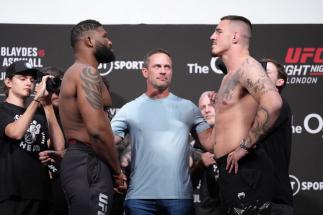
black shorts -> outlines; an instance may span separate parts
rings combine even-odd
[[[84,214],[89,215],[95,215],[99,214],[101,215],[108,214],[111,210],[113,194],[113,183],[110,168],[103,162],[99,159],[89,144],[82,143],[78,141],[73,141],[73,144],[69,144],[61,164],[61,182],[67,201],[69,208],[69,215],[76,215]]]
[[[48,207],[50,206],[46,203],[48,202],[38,200],[28,199],[23,199],[19,197],[12,197],[9,199],[5,199],[7,200],[0,201],[0,215],[45,215],[49,214]]]
[[[229,173],[226,169],[227,159],[227,155],[217,159],[220,174],[219,181],[220,193],[221,201],[226,212],[226,214],[242,214],[246,215],[253,214],[270,214],[270,202],[272,197],[273,185],[273,166],[271,161],[262,147],[260,146],[238,161],[239,166],[237,175],[233,172]]]

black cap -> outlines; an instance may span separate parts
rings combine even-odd
[[[38,69],[32,67],[32,65],[27,61],[17,61],[13,63],[6,69],[6,78],[12,78],[14,75],[19,74],[26,75],[30,75],[34,77],[36,80],[38,73]]]

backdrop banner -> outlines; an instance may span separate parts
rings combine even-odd
[[[295,215],[311,214],[315,215],[323,214],[323,173],[321,165],[323,164],[323,117],[323,25],[312,24],[302,25],[271,25],[254,25],[253,36],[251,46],[251,55],[257,59],[270,58],[280,61],[285,67],[288,74],[288,84],[282,95],[289,101],[293,114],[292,129],[293,133],[292,154],[290,170],[291,185],[294,192]],[[210,49],[211,43],[209,37],[213,33],[215,26],[209,25],[107,25],[108,37],[112,40],[117,59],[114,63],[100,65],[99,70],[102,76],[108,78],[113,101],[113,112],[117,111],[122,105],[145,92],[146,84],[141,74],[144,55],[153,48],[163,48],[169,51],[173,58],[174,70],[171,90],[175,94],[197,103],[200,94],[206,90],[218,90],[223,74],[215,66],[215,59],[210,56]],[[4,100],[3,83],[6,68],[13,62],[22,59],[28,60],[35,67],[56,66],[66,70],[73,62],[73,56],[70,44],[70,25],[36,25],[0,24],[0,76],[1,80],[0,101]]]

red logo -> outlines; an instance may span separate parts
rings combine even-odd
[[[38,57],[44,57],[45,55],[45,49],[41,49],[37,51],[37,53]]]
[[[285,58],[285,62],[288,64],[305,63],[306,63],[311,60],[312,60],[313,63],[323,63],[323,47],[319,47],[321,48],[288,48],[287,53]]]

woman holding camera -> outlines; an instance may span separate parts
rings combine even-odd
[[[6,69],[6,77],[4,81],[4,88],[6,96],[5,102],[0,105],[0,116],[1,120],[0,125],[0,214],[13,215],[42,215],[47,214],[48,203],[47,200],[49,188],[49,177],[47,168],[42,164],[38,158],[40,152],[47,149],[52,144],[55,150],[62,150],[64,146],[64,139],[63,134],[58,124],[50,98],[50,94],[46,90],[46,81],[50,76],[44,76],[38,86],[34,97],[28,106],[27,101],[35,85],[35,80],[39,71],[33,67],[26,61],[16,61]]]

